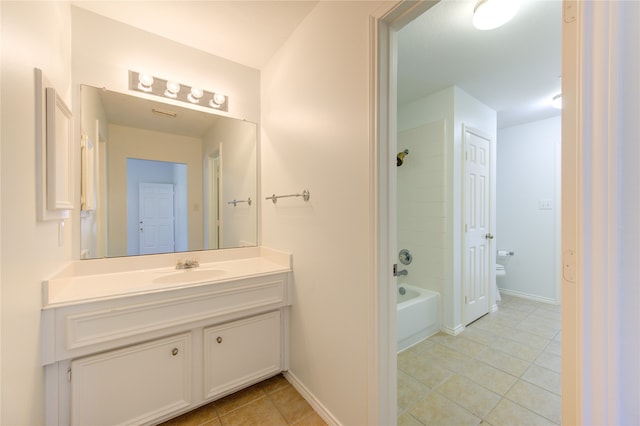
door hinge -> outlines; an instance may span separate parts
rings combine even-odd
[[[67,378],[68,382],[71,382],[72,376],[72,371],[70,367],[67,371]]]

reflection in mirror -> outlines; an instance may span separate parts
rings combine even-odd
[[[81,89],[81,132],[82,136],[81,169],[81,255],[82,259],[251,246],[257,244],[257,204],[247,200],[257,200],[257,158],[256,125],[248,122],[83,85]]]

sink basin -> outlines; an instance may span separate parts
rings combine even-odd
[[[152,280],[154,283],[165,284],[175,284],[186,283],[203,282],[217,278],[224,274],[225,270],[209,269],[188,269],[175,272],[169,274],[160,276]]]

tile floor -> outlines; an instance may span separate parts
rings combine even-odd
[[[440,333],[398,354],[398,425],[489,425],[493,426],[538,425],[559,425],[561,421],[560,380],[560,306],[503,295],[498,311],[487,315],[469,326],[458,337]]]
[[[162,424],[162,426],[206,426],[248,425],[261,425],[278,426],[282,425],[311,426],[326,426],[326,424],[296,390],[281,374],[192,411]]]

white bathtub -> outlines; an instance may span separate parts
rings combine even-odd
[[[408,285],[403,284],[398,286],[397,323],[398,351],[399,352],[427,338],[436,333],[440,330],[440,294],[436,292]],[[402,288],[406,291],[402,296]]]

